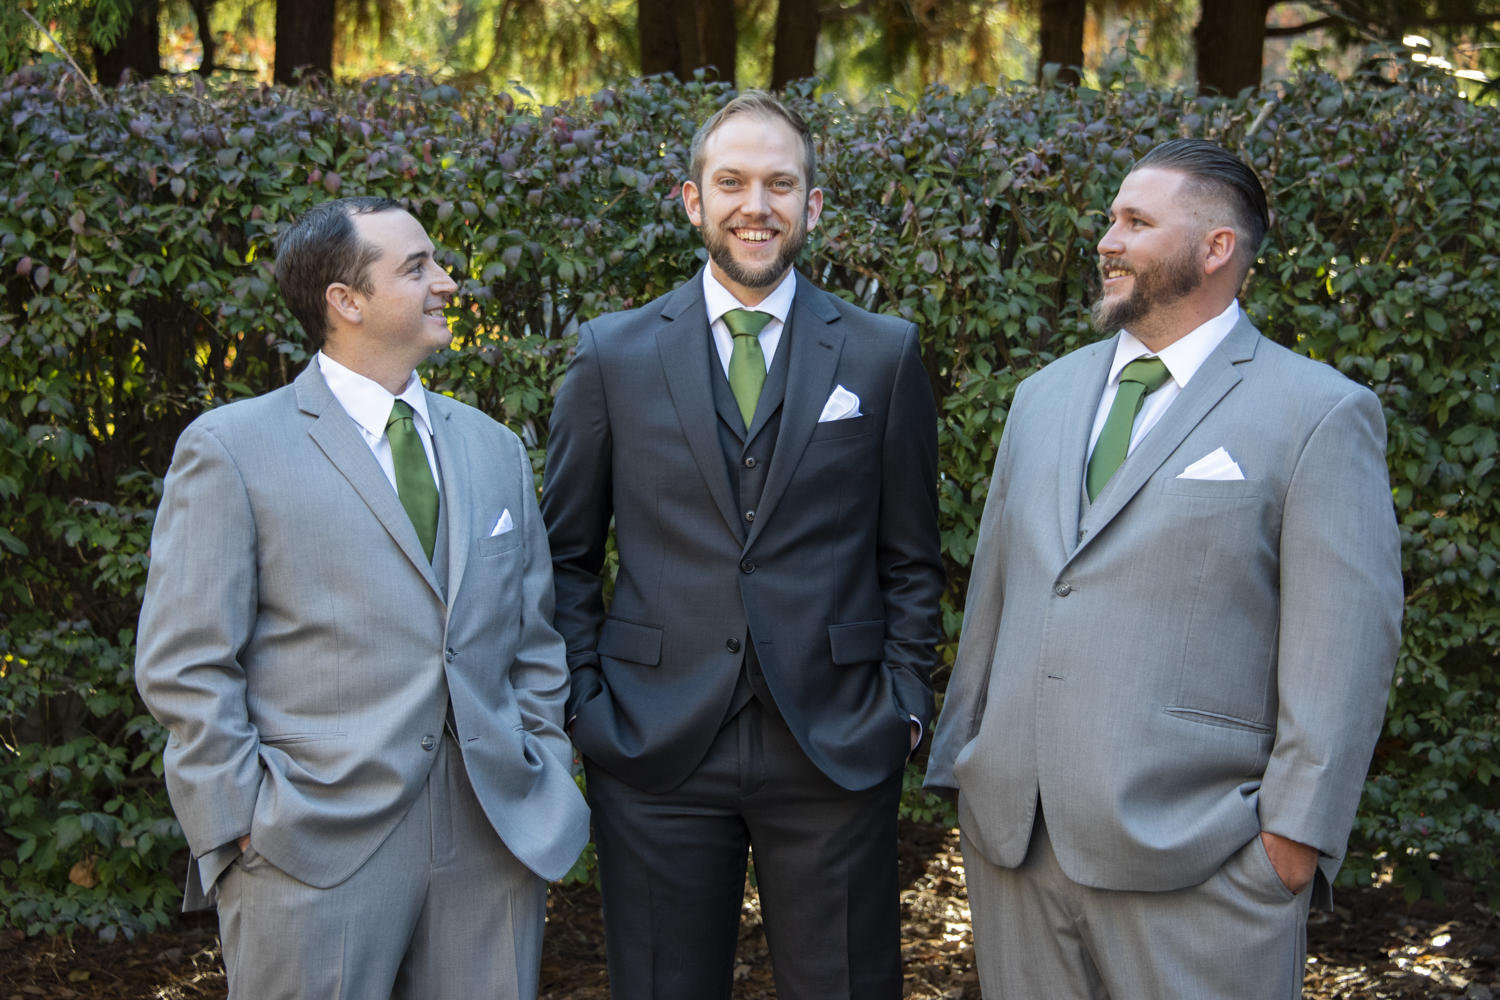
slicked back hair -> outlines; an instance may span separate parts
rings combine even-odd
[[[689,177],[701,190],[704,167],[704,148],[710,136],[728,120],[737,115],[751,115],[765,121],[779,121],[785,123],[797,134],[803,146],[804,156],[805,181],[809,192],[815,183],[817,163],[814,137],[805,122],[770,93],[762,90],[749,90],[741,93],[708,119],[694,135],[690,149]]]
[[[1186,175],[1194,184],[1196,193],[1219,198],[1229,210],[1241,245],[1236,250],[1246,271],[1252,266],[1270,224],[1266,195],[1258,177],[1248,165],[1222,146],[1201,139],[1173,139],[1155,146],[1133,166],[1132,171],[1150,168],[1174,171]]]
[[[291,313],[302,325],[313,347],[321,350],[330,328],[327,314],[326,291],[332,283],[342,283],[366,295],[371,295],[370,268],[381,256],[380,249],[360,239],[353,221],[355,216],[402,209],[401,203],[386,197],[362,196],[325,201],[306,211],[278,236],[275,247],[276,257],[275,276],[283,297]]]

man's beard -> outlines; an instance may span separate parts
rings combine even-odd
[[[807,243],[808,229],[804,211],[791,230],[777,230],[783,238],[783,245],[774,262],[758,269],[748,269],[734,258],[730,246],[730,227],[722,227],[712,223],[705,217],[700,229],[700,234],[711,259],[730,280],[743,287],[759,289],[775,285],[795,262]]]
[[[1091,320],[1096,332],[1111,334],[1139,322],[1159,306],[1168,305],[1186,296],[1199,287],[1204,277],[1196,246],[1190,245],[1176,256],[1153,266],[1137,269],[1124,259],[1101,263],[1097,272],[1101,281],[1106,267],[1123,265],[1129,268],[1133,276],[1133,288],[1128,297],[1109,303],[1102,294],[1092,306]]]

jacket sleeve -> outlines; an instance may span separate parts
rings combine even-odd
[[[987,695],[1004,601],[1004,556],[1000,524],[1006,500],[1008,480],[1008,459],[1013,423],[1008,418],[999,446],[978,531],[969,581],[960,643],[929,757],[924,787],[941,793],[956,794],[959,785],[952,769],[959,752],[977,735],[987,703]],[[1019,389],[1009,412],[1015,413],[1021,397]]]
[[[213,433],[194,423],[179,438],[154,525],[148,581],[140,619],[136,669],[137,686],[148,709],[171,733],[164,755],[165,775],[171,802],[194,855],[201,857],[249,832],[263,772],[258,758],[259,736],[248,717],[245,672],[237,658],[253,635],[258,603],[255,524],[247,490],[229,453]]]
[[[603,382],[591,326],[586,323],[580,330],[577,351],[559,391],[551,417],[541,511],[550,544],[556,597],[556,628],[564,639],[572,678],[565,718],[572,719],[579,705],[591,698],[603,686],[596,646],[604,615],[601,572],[612,513],[612,439]]]
[[[924,729],[930,724],[934,706],[931,676],[941,635],[940,601],[945,584],[938,525],[938,472],[937,411],[920,352],[916,326],[907,327],[888,408],[882,460],[876,563],[886,618],[885,665],[892,677],[896,699],[901,710],[917,719]]]
[[[524,495],[522,518],[517,527],[522,532],[525,549],[522,589],[521,636],[516,656],[510,668],[510,681],[525,730],[538,737],[564,766],[571,767],[573,755],[570,741],[563,731],[565,707],[571,687],[564,641],[554,627],[554,595],[553,572],[546,532],[536,500],[534,473],[525,446],[517,439],[512,439],[517,457],[515,467]]]
[[[1280,550],[1280,610],[1277,682],[1279,705],[1275,743],[1258,798],[1262,829],[1317,848],[1326,857],[1342,857],[1380,729],[1399,646],[1403,601],[1399,533],[1395,519],[1385,455],[1386,425],[1376,396],[1360,388],[1338,401],[1310,436],[1291,479],[1284,506]]]

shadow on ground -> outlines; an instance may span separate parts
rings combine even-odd
[[[1309,963],[1304,1000],[1366,1000],[1419,997],[1440,1000],[1491,1000],[1500,995],[1500,923],[1462,885],[1450,884],[1445,905],[1423,900],[1408,909],[1398,891],[1388,888],[1340,892],[1335,914],[1315,914],[1309,923]],[[88,937],[22,940],[0,930],[0,1000],[123,998],[134,1000],[221,1000],[227,995],[214,918],[189,914],[172,929],[135,940],[104,943]],[[980,1000],[957,835],[937,826],[902,823],[900,849],[906,996],[926,1000]],[[608,989],[598,892],[590,885],[552,891],[539,1000],[608,1000]],[[735,976],[735,1000],[774,1000],[776,993],[755,892],[747,886]]]

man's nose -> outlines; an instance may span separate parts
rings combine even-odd
[[[770,202],[768,189],[762,184],[757,182],[749,185],[746,198],[741,207],[742,214],[753,215],[766,215],[770,213]]]
[[[438,280],[432,288],[433,293],[446,296],[450,295],[457,289],[458,285],[449,272],[445,270],[440,270],[440,276]]]
[[[1118,223],[1113,223],[1106,231],[1096,247],[1101,255],[1108,256],[1118,255],[1124,252],[1124,245],[1118,234]]]

